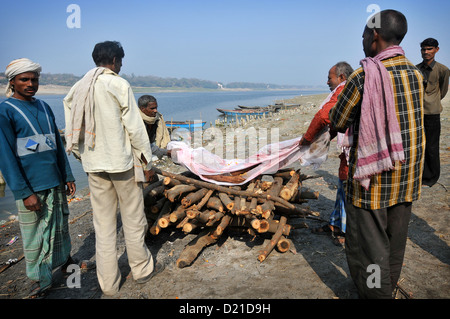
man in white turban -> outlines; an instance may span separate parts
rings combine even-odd
[[[13,93],[13,87],[10,82],[15,76],[23,73],[30,72],[36,73],[39,78],[42,69],[40,64],[32,62],[32,61],[26,58],[17,59],[12,61],[6,68],[5,75],[8,79],[8,83],[6,89],[6,97],[10,97]]]
[[[19,59],[11,62],[7,67],[5,73],[8,79],[7,99],[0,104],[0,169],[16,200],[25,258],[27,275],[33,282],[29,297],[43,296],[51,286],[53,269],[60,266],[64,272],[73,261],[70,256],[71,242],[68,227],[69,210],[66,196],[75,194],[76,188],[74,179],[55,120],[55,116],[47,103],[34,97],[38,89],[41,66],[27,59]]]

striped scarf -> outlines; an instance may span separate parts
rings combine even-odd
[[[355,173],[353,178],[359,181],[364,188],[368,191],[370,183],[370,177],[379,173],[393,169],[395,161],[403,161],[405,159],[400,128],[395,109],[393,87],[392,81],[387,70],[381,61],[385,59],[399,55],[404,55],[404,52],[400,46],[392,46],[380,52],[375,58],[367,57],[360,62],[364,70],[365,75],[364,90],[361,108],[361,115],[359,128],[358,149],[358,158]]]

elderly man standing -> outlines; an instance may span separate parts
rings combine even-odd
[[[41,66],[28,59],[24,58],[12,61],[7,67],[5,74],[9,81],[5,95],[9,98],[0,104],[0,169],[16,200],[18,215],[23,242],[27,276],[34,282],[29,297],[43,296],[51,286],[52,280],[52,271],[55,267],[62,266],[63,272],[73,261],[70,256],[71,244],[68,226],[69,209],[67,203],[67,195],[72,196],[76,192],[75,180],[72,174],[56,124],[54,115],[48,104],[34,97],[38,89]],[[63,185],[67,185],[67,194]]]
[[[146,130],[129,83],[118,75],[120,71],[124,54],[123,47],[117,42],[108,41],[96,44],[92,54],[96,67],[91,70],[78,82],[73,86],[64,100],[66,120],[66,130],[67,150],[79,152],[83,168],[87,172],[93,211],[93,219],[96,236],[96,252],[97,274],[100,286],[105,295],[118,294],[121,277],[118,265],[116,236],[117,224],[117,205],[119,204],[125,239],[128,259],[133,277],[138,283],[144,283],[163,268],[154,266],[151,254],[145,243],[145,235],[148,227],[144,212],[142,182],[146,181],[143,170],[147,179],[154,176],[150,163],[152,154]]]
[[[331,92],[323,102],[308,128],[306,132],[302,137],[299,143],[301,146],[310,144],[322,131],[330,126],[329,113],[332,107],[336,104],[339,95],[342,91],[348,78],[353,71],[352,67],[346,62],[342,61],[333,66],[329,71],[327,83]],[[336,196],[335,206],[330,216],[330,223],[318,228],[313,229],[313,233],[320,234],[332,234],[333,242],[337,245],[342,245],[345,240],[346,221],[345,204],[345,194],[344,185],[347,179],[347,174],[348,168],[347,163],[348,149],[342,145],[343,133],[338,133],[331,129],[330,134],[333,139],[337,134],[338,140],[338,148],[341,152],[340,156],[339,181],[338,190]]]
[[[331,126],[342,132],[350,128],[351,133],[346,144],[350,146],[346,214],[347,212],[346,253],[350,272],[361,298],[390,298],[399,278],[405,251],[408,226],[413,201],[420,197],[425,141],[423,122],[423,78],[420,71],[406,58],[402,49],[399,45],[407,32],[407,21],[403,14],[394,10],[384,10],[374,15],[365,27],[363,34],[363,46],[366,57],[361,62],[362,67],[353,72],[340,96],[336,105],[330,112]]]

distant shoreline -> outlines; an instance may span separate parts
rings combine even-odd
[[[132,87],[134,93],[145,93],[150,91],[154,93],[181,92],[217,92],[221,91],[226,92],[265,91],[298,91],[300,95],[300,93],[306,91],[322,91],[322,88],[318,87],[290,89],[261,89],[239,88],[208,89],[206,88],[174,88],[152,87]],[[71,87],[70,86],[52,85],[40,85],[37,95],[63,95],[68,93]],[[5,96],[6,85],[0,85],[0,96],[3,97]],[[324,93],[325,92],[329,91],[325,88],[323,88]]]

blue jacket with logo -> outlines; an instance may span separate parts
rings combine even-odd
[[[54,115],[50,107],[43,101],[35,99],[31,102],[10,98],[0,103],[0,169],[16,200],[27,198],[35,192],[49,189],[74,180],[61,138],[56,125]]]

